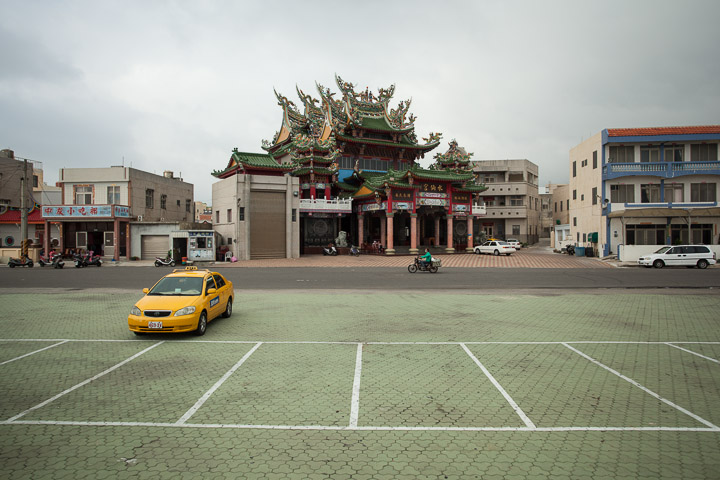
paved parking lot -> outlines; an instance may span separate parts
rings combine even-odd
[[[205,337],[168,336],[133,338],[124,319],[138,295],[85,292],[57,295],[12,294],[0,296],[7,307],[0,344],[0,383],[5,396],[0,406],[0,457],[8,478],[267,478],[714,478],[720,466],[720,406],[720,334],[716,323],[718,300],[714,295],[441,295],[428,292],[366,295],[255,292],[238,296],[233,317],[212,322]]]

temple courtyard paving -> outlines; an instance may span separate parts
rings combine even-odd
[[[625,293],[532,295],[417,292],[381,293],[238,291],[232,318],[212,321],[205,336],[135,336],[127,330],[126,316],[139,293],[85,290],[77,292],[0,294],[3,310],[0,339],[0,461],[4,478],[489,478],[716,478],[720,469],[720,338],[717,294],[684,293],[642,294]]]

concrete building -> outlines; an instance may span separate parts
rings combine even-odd
[[[484,232],[487,237],[504,238],[515,238],[523,242],[531,244],[537,242],[540,230],[540,197],[538,191],[538,166],[526,159],[518,160],[494,160],[472,161],[473,170],[478,176],[478,181],[489,188],[478,196],[487,208],[486,216],[477,222],[475,235]]]
[[[166,171],[162,176],[127,167],[114,166],[105,168],[65,168],[60,170],[58,183],[62,193],[62,203],[58,205],[44,205],[42,211],[46,224],[57,223],[61,226],[59,247],[63,250],[92,250],[95,254],[110,256],[117,260],[119,256],[149,258],[156,256],[165,256],[171,247],[170,232],[178,229],[179,222],[192,223],[194,218],[193,185],[175,177],[171,171]],[[138,236],[137,242],[132,241],[133,230]]]
[[[257,174],[248,173],[247,169],[243,170],[229,168],[212,187],[213,230],[219,234],[218,245],[221,250],[240,260],[268,258],[300,258],[300,229],[298,220],[300,207],[299,190],[299,179],[280,172],[276,175],[271,171],[259,169]],[[234,155],[253,161],[265,162],[269,156],[264,154],[249,154],[234,151]]]
[[[720,210],[718,206],[718,185],[720,181],[720,159],[717,154],[720,140],[720,126],[690,126],[679,127],[605,129],[570,150],[570,211],[572,234],[577,245],[593,248],[597,253],[604,255],[617,254],[622,261],[631,261],[666,244],[700,243],[710,245],[717,251]]]

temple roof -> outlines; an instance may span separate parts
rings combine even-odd
[[[474,153],[467,153],[465,149],[461,147],[459,147],[457,142],[454,138],[449,144],[449,149],[443,154],[435,154],[436,165],[443,168],[451,168],[471,170],[470,162],[470,158]]]
[[[234,149],[226,167],[224,170],[216,170],[212,172],[212,175],[219,178],[225,178],[231,175],[238,170],[261,170],[281,172],[289,172],[293,166],[280,164],[270,155],[266,154],[244,152],[240,152]]]

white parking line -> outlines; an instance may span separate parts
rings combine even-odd
[[[249,351],[205,393],[175,424],[181,425],[185,423],[209,398],[245,361],[253,354],[262,343],[263,342],[259,342]]]
[[[603,432],[612,431],[689,432],[720,432],[720,428],[690,427],[600,427],[595,426],[573,427],[442,427],[416,426],[361,426],[357,427],[341,426],[301,425],[204,424],[140,422],[60,421],[36,421],[20,420],[12,423],[16,425],[96,426],[121,427],[193,428],[216,429],[243,429],[276,430],[343,431],[405,431],[492,432],[553,432],[596,431]],[[1,425],[8,422],[0,422]]]
[[[11,423],[29,413],[44,406],[65,395],[111,372],[163,343],[165,341],[161,341],[139,352],[123,361],[88,379],[48,399],[43,402],[28,409],[8,419],[4,423]]]
[[[720,361],[716,359],[703,355],[698,353],[678,346],[671,343],[667,343],[665,344],[675,348],[697,356],[719,364],[720,364]]]
[[[356,359],[352,396],[349,426],[351,428],[357,427],[359,412],[359,404],[360,384],[362,368],[362,351],[363,345],[360,343],[357,344]]]
[[[605,365],[591,357],[565,343],[563,345],[595,364],[636,386],[666,404],[684,413],[714,430],[720,430],[720,427],[717,426],[693,413],[650,390],[634,380]]]
[[[534,430],[536,427],[534,423],[529,419],[523,411],[506,391],[502,387],[485,367],[473,354],[467,347],[465,344],[460,344],[464,350],[481,369],[483,372],[509,403],[513,409],[521,418],[527,427]]]
[[[369,345],[459,345],[463,344],[470,345],[554,345],[577,344],[609,344],[652,345],[679,344],[695,344],[720,345],[720,341],[614,341],[610,340],[592,341],[577,341],[567,340],[565,341],[452,341],[432,342],[426,341],[388,342],[372,341],[363,343]],[[254,344],[258,343],[273,344],[333,344],[354,345],[358,342],[346,341],[276,341],[254,340],[184,340],[179,338],[172,341],[172,343],[198,343],[221,344]],[[65,339],[57,338],[21,339],[11,338],[13,339],[0,339],[0,342],[152,342],[152,339]]]
[[[27,357],[36,353],[44,351],[63,344],[68,342],[68,340],[65,340],[58,343],[31,352],[0,363],[0,366]]]

